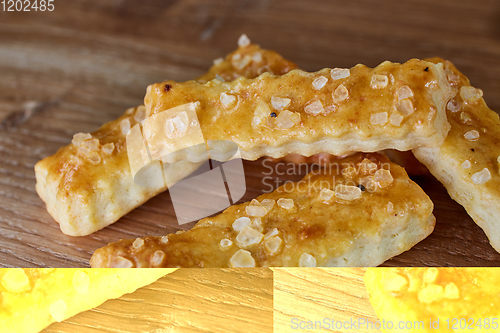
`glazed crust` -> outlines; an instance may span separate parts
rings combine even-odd
[[[99,140],[98,152],[101,161],[95,165],[83,154],[78,154],[79,148],[72,144],[61,148],[57,153],[38,162],[35,166],[36,180],[36,190],[41,199],[45,202],[49,213],[58,222],[63,233],[73,236],[82,236],[90,234],[113,223],[135,208],[141,205],[151,198],[167,189],[162,183],[155,187],[144,187],[135,183],[131,173],[126,146],[126,138],[121,129],[122,121],[129,120],[131,128],[145,117],[137,113],[144,113],[144,106],[130,109],[117,119],[105,124],[97,131],[92,134],[92,138]],[[263,50],[257,45],[251,45],[244,48],[240,48],[228,55],[225,60],[214,65],[208,73],[199,78],[201,82],[213,79],[218,75],[229,79],[242,75],[254,77],[269,69],[275,74],[280,74],[297,67],[273,51]],[[170,169],[171,182],[175,182],[189,175],[199,167],[198,163],[184,162],[174,165]],[[261,60],[258,64],[252,63],[243,68],[236,68],[232,60],[236,54],[243,58],[248,55],[253,55],[261,53]],[[105,154],[102,150],[102,145],[114,143],[114,151],[110,154]]]
[[[465,208],[467,212],[484,231],[493,247],[500,253],[500,186],[499,163],[498,159],[500,155],[500,119],[497,113],[488,108],[479,90],[472,90],[474,98],[464,99],[464,97],[469,97],[463,89],[471,89],[469,81],[451,62],[438,58],[429,60],[436,63],[444,62],[446,70],[454,86],[459,92],[455,98],[452,106],[447,111],[447,116],[451,126],[450,132],[444,143],[439,148],[419,148],[414,150],[415,155],[446,188],[451,197]],[[483,183],[475,183],[474,180],[481,171],[489,175],[490,179]],[[484,171],[485,167],[489,171]]]
[[[318,153],[329,153],[340,156],[354,151],[371,152],[392,148],[404,151],[420,146],[437,147],[443,142],[449,130],[449,125],[446,119],[445,104],[454,94],[445,76],[442,65],[437,65],[421,60],[413,59],[403,64],[385,62],[373,69],[360,65],[351,68],[349,77],[333,80],[329,68],[313,73],[295,70],[280,76],[265,73],[254,79],[240,78],[229,83],[213,80],[204,84],[194,81],[179,83],[167,81],[149,86],[145,99],[145,105],[149,116],[156,115],[179,105],[198,102],[197,115],[205,140],[230,140],[238,145],[243,159],[254,160],[265,155],[277,158],[293,153],[308,156]],[[405,86],[412,90],[412,96],[407,98],[413,110],[396,126],[388,119],[396,115],[397,92]],[[273,97],[287,98],[291,101],[286,108],[290,117],[301,117],[293,126],[284,128],[279,125],[282,111],[277,110],[271,105]],[[186,158],[190,161],[198,161],[198,156],[182,156],[171,153],[169,163]],[[374,77],[385,76],[386,86],[372,89]],[[235,100],[228,104],[222,102],[222,94],[231,95]],[[314,86],[321,77],[328,82],[318,90]],[[383,117],[387,117],[383,124],[377,124],[377,115]],[[336,93],[344,98],[340,103]],[[317,107],[324,112],[316,113]],[[262,110],[267,110],[262,119]]]
[[[410,333],[417,332],[454,332],[463,331],[484,332],[492,332],[498,329],[498,321],[495,329],[492,321],[494,317],[496,322],[500,314],[500,300],[497,296],[500,292],[500,270],[488,268],[379,268],[368,268],[364,278],[365,285],[370,297],[370,301],[380,321],[392,321],[394,329],[382,329],[382,332],[393,332],[399,323],[412,323],[421,322],[420,327],[407,328],[403,331]],[[453,318],[462,319],[462,329],[465,321],[466,329],[460,330],[460,322],[452,330]],[[439,329],[435,326],[431,328],[429,322],[436,322],[439,318]]]
[[[78,313],[97,307],[109,299],[117,298],[155,281],[176,269],[144,270],[132,270],[113,269],[105,270],[83,269],[27,269],[15,268],[13,269],[0,269],[0,297],[2,301],[0,305],[0,320],[3,332],[35,333],[40,331],[54,322],[64,320],[73,316]]]
[[[421,188],[409,179],[404,169],[388,160],[385,156],[378,154],[354,154],[328,166],[320,172],[312,172],[299,182],[286,184],[271,193],[263,194],[253,201],[230,207],[217,216],[202,219],[189,231],[176,233],[161,237],[149,237],[133,240],[122,240],[97,250],[90,260],[91,267],[113,267],[118,265],[129,267],[222,267],[235,266],[234,257],[237,252],[243,250],[251,254],[255,266],[299,266],[302,257],[313,257],[317,266],[375,266],[408,249],[429,235],[434,227],[433,204]],[[236,219],[247,217],[253,219],[250,208],[261,205],[270,205],[263,217],[252,222],[252,227],[257,233],[239,230],[234,224]],[[335,194],[339,184],[350,185],[357,190],[360,197],[351,201]],[[390,170],[393,180],[386,183],[369,183],[381,168]],[[259,241],[248,245],[241,236],[248,232]],[[334,191],[330,198],[325,198],[321,192],[325,188]],[[285,208],[288,203],[282,199],[292,199],[293,207]],[[363,193],[359,188],[361,183],[366,185]],[[372,167],[366,169],[367,160]]]

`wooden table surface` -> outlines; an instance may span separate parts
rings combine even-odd
[[[70,142],[74,132],[93,132],[102,124],[119,116],[128,108],[141,104],[147,85],[167,78],[182,81],[197,77],[209,68],[213,60],[235,49],[238,38],[243,32],[263,47],[277,51],[303,68],[312,71],[327,67],[350,67],[358,63],[374,66],[385,60],[403,62],[414,57],[440,56],[451,60],[470,78],[473,85],[483,89],[486,101],[493,110],[500,110],[500,3],[496,0],[470,1],[466,0],[354,1],[276,1],[266,0],[246,1],[74,0],[68,1],[56,0],[54,12],[0,12],[0,267],[85,267],[94,250],[118,239],[150,235],[162,235],[193,225],[177,225],[168,192],[155,197],[111,226],[89,236],[76,238],[63,235],[35,192],[34,163]],[[414,178],[434,200],[437,225],[433,234],[409,251],[389,261],[386,265],[500,266],[500,254],[492,249],[483,233],[459,205],[450,199],[443,187],[430,176]],[[243,200],[251,200],[267,188],[262,182],[264,167],[259,160],[245,163],[247,192]],[[299,180],[301,175],[279,178]]]

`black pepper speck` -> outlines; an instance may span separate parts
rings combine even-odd
[[[270,116],[275,118],[276,116],[277,118],[277,114],[274,112],[273,111],[270,115]]]

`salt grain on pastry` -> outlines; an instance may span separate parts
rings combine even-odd
[[[317,90],[319,90],[323,88],[328,81],[327,77],[321,76],[317,78],[312,82],[313,87]]]
[[[246,34],[243,34],[239,37],[238,42],[238,46],[241,47],[245,47],[249,46],[251,42],[249,38],[248,38]]]
[[[371,79],[370,85],[372,89],[378,89],[385,88],[388,84],[388,79],[387,75],[380,75],[374,74]]]
[[[332,79],[335,80],[346,78],[350,76],[350,69],[344,68],[335,68],[331,70],[330,74]]]
[[[333,98],[334,102],[339,103],[346,100],[349,96],[349,92],[347,88],[342,84],[340,84],[335,90],[333,94]]]
[[[358,199],[362,197],[362,193],[361,189],[356,186],[354,186],[338,184],[335,188],[335,196],[340,199],[348,201],[352,201]]]
[[[271,99],[271,104],[274,109],[280,111],[289,105],[292,99],[273,96]]]
[[[477,141],[479,137],[480,136],[478,131],[476,130],[470,130],[464,134],[465,139],[466,139],[470,141]]]
[[[386,112],[379,112],[381,113],[372,114],[370,118],[370,123],[373,125],[383,125],[387,123],[388,121],[388,113]]]
[[[485,183],[491,179],[491,174],[488,168],[484,168],[484,169],[478,172],[474,173],[471,177],[471,179],[474,183],[475,184],[479,185]]]
[[[316,267],[316,259],[311,254],[307,253],[303,253],[300,258],[299,261],[299,267]]]
[[[318,100],[315,100],[310,102],[305,106],[304,111],[308,114],[315,116],[320,114],[324,112],[324,108],[322,103]]]
[[[234,253],[229,262],[230,266],[233,267],[255,267],[255,261],[250,252],[242,249],[241,249]]]

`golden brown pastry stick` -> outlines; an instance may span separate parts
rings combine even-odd
[[[468,79],[450,62],[439,58],[429,59],[435,63],[444,62],[448,78],[453,85],[459,92],[455,98],[448,103],[447,116],[452,127],[445,141],[439,148],[419,148],[414,150],[415,155],[446,188],[451,197],[465,208],[467,212],[484,231],[493,247],[500,253],[500,177],[499,173],[500,153],[500,120],[498,114],[488,108],[482,96],[482,91],[471,86]]]
[[[500,270],[496,268],[378,268],[368,268],[364,278],[365,285],[370,297],[370,301],[379,319],[379,324],[385,323],[381,330],[383,332],[393,332],[398,331],[411,333],[452,332],[497,332],[500,327],[499,319],[500,311]]]
[[[126,132],[145,117],[145,109],[143,105],[129,110],[119,118],[104,125],[97,131],[91,134],[78,133],[71,144],[60,149],[56,154],[46,158],[36,164],[35,169],[37,182],[36,189],[39,196],[46,203],[48,212],[59,223],[63,233],[73,236],[84,236],[110,225],[132,210],[166,189],[163,185],[156,188],[144,187],[135,183],[131,173],[126,147]],[[242,75],[254,77],[268,70],[275,74],[280,74],[297,67],[275,52],[261,49],[256,44],[238,48],[227,56],[225,60],[216,62],[208,73],[199,78],[201,82],[213,79],[218,75],[229,79]],[[177,181],[185,177],[198,168],[198,163],[183,162],[172,166],[169,173],[170,179],[167,183]],[[251,57],[253,61],[244,66],[232,61],[238,55],[242,60]]]
[[[287,183],[271,193],[262,195],[248,203],[232,206],[219,215],[200,220],[190,231],[171,234],[161,237],[147,237],[134,240],[122,240],[97,250],[90,260],[91,267],[191,267],[270,266],[376,266],[408,249],[429,235],[434,227],[433,204],[421,188],[409,179],[404,169],[379,154],[354,154],[309,175],[297,183]]]
[[[424,61],[413,59],[403,64],[385,62],[373,69],[360,65],[347,69],[324,69],[314,73],[295,70],[279,77],[266,73],[254,79],[240,78],[229,83],[213,80],[204,84],[194,81],[179,83],[167,81],[149,86],[144,100],[149,117],[187,103],[196,103],[199,121],[205,140],[229,140],[238,144],[242,159],[254,160],[265,155],[277,158],[293,153],[309,156],[320,152],[341,155],[355,151],[371,152],[392,148],[405,151],[419,146],[436,147],[443,142],[449,129],[445,112],[445,103],[454,95],[441,66]],[[188,154],[171,153],[164,163],[184,159],[195,162],[200,159],[196,153]],[[150,145],[154,147],[165,147],[164,139],[150,136]],[[188,143],[191,138],[181,137]],[[175,133],[166,133],[173,137]]]
[[[117,298],[134,291],[157,280],[161,277],[176,270],[174,269],[142,270],[108,269],[31,269],[11,268],[9,269],[0,269],[0,318],[1,332],[35,333],[40,331],[54,322],[59,322],[71,317],[78,313],[97,307],[109,299]]]

